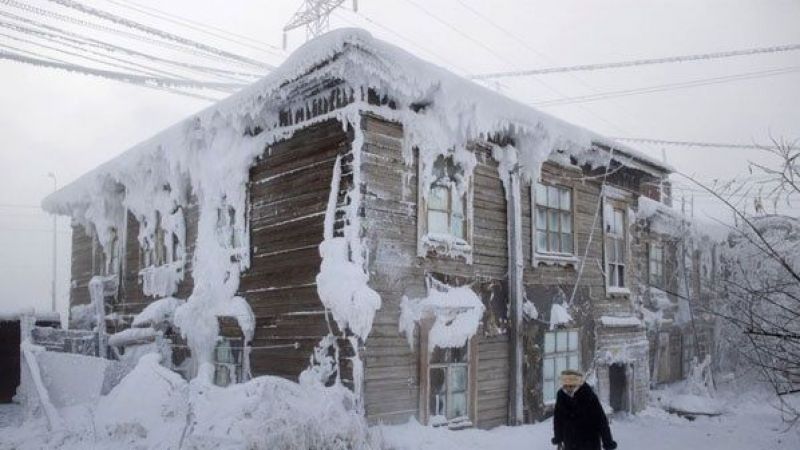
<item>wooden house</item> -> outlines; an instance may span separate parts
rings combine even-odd
[[[90,280],[100,280],[107,333],[148,327],[173,347],[170,365],[190,377],[198,374],[197,366],[208,362],[219,385],[263,375],[346,384],[371,422],[398,423],[413,417],[428,424],[488,427],[537,420],[551,414],[560,369],[587,370],[602,399],[617,410],[638,411],[644,407],[649,384],[649,345],[639,310],[638,274],[647,269],[634,223],[641,196],[661,201],[671,168],[628,148],[551,117],[456,76],[356,30],[342,30],[310,42],[267,78],[139,145],[44,200],[44,209],[73,216],[71,305],[76,316],[91,309]]]

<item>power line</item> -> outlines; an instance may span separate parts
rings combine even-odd
[[[711,142],[688,141],[666,140],[647,138],[623,137],[612,137],[611,139],[622,141],[646,143],[658,145],[664,145],[690,147],[716,148],[747,149],[754,149],[763,150],[772,147],[772,145],[744,144]]]
[[[235,33],[216,27],[173,14],[151,7],[146,6],[132,1],[120,0],[105,0],[113,4],[139,12],[146,15],[179,25],[234,43],[273,54],[277,56],[283,56],[281,49],[268,43]],[[225,35],[236,37],[237,39],[223,36]],[[257,44],[258,45],[249,44],[243,40]]]
[[[499,54],[482,42],[476,39],[435,15],[423,7],[413,0],[404,0],[408,3],[412,5],[436,21],[483,48],[498,59],[505,61],[509,65],[513,66],[515,62],[509,60]],[[620,131],[625,132],[622,128],[583,106],[578,107],[603,122]],[[570,98],[559,90],[540,79],[534,78],[535,81],[543,86],[550,91],[563,98]]]
[[[123,53],[127,55],[143,58],[156,63],[161,63],[188,70],[240,82],[245,81],[237,77],[260,77],[261,75],[226,70],[208,66],[185,63],[172,59],[168,59],[102,41],[33,20],[0,10],[0,16],[4,16],[23,23],[31,25],[37,28],[30,28],[20,24],[4,22],[5,26],[19,32],[31,35],[64,45],[62,41],[68,42],[82,46],[98,48],[110,53]],[[83,47],[82,51],[98,54]]]
[[[189,80],[152,77],[120,72],[97,69],[69,63],[48,61],[37,57],[29,57],[16,53],[5,51],[0,51],[0,58],[35,66],[60,69],[73,72],[96,76],[129,83],[140,86],[158,89],[206,100],[217,101],[218,99],[197,94],[174,90],[179,87],[200,89],[205,88],[216,89],[237,87],[229,83],[220,83],[198,82]]]
[[[234,61],[261,68],[274,69],[274,66],[207,45],[196,41],[151,27],[132,20],[91,7],[72,0],[48,0],[66,7],[74,9],[88,15],[92,15],[122,26],[137,30],[157,37],[201,50],[211,54],[221,56]]]
[[[729,58],[733,57],[794,51],[800,50],[800,44],[789,44],[785,45],[753,48],[738,50],[689,55],[673,56],[669,57],[631,60],[627,61],[591,64],[556,67],[526,70],[500,72],[472,75],[471,79],[490,79],[569,72],[582,71],[590,71],[617,68],[695,61]]]
[[[556,106],[597,101],[612,98],[682,89],[694,87],[727,83],[735,81],[760,78],[785,74],[792,73],[800,71],[800,67],[786,67],[774,69],[708,78],[699,79],[683,82],[665,84],[633,89],[621,90],[589,95],[564,98],[533,103],[533,105],[541,107]]]

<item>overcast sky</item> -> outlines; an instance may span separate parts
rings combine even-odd
[[[331,18],[331,28],[358,26],[417,55],[464,75],[490,72],[690,54],[800,43],[800,0],[615,0],[597,1],[575,0],[532,1],[512,0],[359,0],[359,14],[340,9]],[[45,311],[50,307],[51,220],[36,207],[53,186],[46,173],[54,172],[60,186],[166,127],[209,105],[209,102],[94,77],[0,60],[0,247],[0,310],[26,305]],[[578,104],[544,107],[543,111],[610,136],[630,136],[660,139],[748,143],[766,141],[769,136],[800,139],[800,71],[775,76]],[[560,98],[800,66],[800,51],[720,60],[504,79],[495,88],[516,99],[530,104]],[[136,3],[247,36],[279,47],[283,27],[302,0],[170,1],[136,0]],[[667,160],[679,170],[703,179],[747,177],[747,160],[763,160],[763,154],[752,150],[707,149],[664,147]],[[123,8],[113,0],[84,0],[88,4],[178,34],[278,65],[284,56],[218,40],[186,28]],[[59,309],[64,310],[69,297],[69,223],[63,217],[59,222]],[[695,212],[721,218],[725,213],[707,195],[695,193]],[[81,16],[45,0],[33,0],[26,3],[66,14]],[[305,33],[300,29],[288,35],[289,52],[304,42]],[[634,145],[653,156],[661,159],[662,146]],[[0,11],[19,13],[3,5]],[[2,35],[0,43],[12,43]]]

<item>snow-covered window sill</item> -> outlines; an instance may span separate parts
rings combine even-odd
[[[421,239],[420,256],[424,256],[434,255],[455,258],[464,258],[468,263],[472,263],[472,247],[466,240],[448,234],[434,233],[429,233]]]
[[[631,293],[630,289],[629,289],[625,287],[620,287],[608,286],[607,285],[606,290],[607,295],[612,296],[629,296]]]
[[[546,265],[567,267],[568,266],[576,267],[579,261],[578,256],[567,254],[543,253],[537,253],[534,254],[533,265],[537,266],[541,264]]]

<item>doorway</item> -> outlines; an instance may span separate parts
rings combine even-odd
[[[622,411],[629,412],[628,385],[628,380],[626,366],[620,363],[614,363],[609,368],[609,401],[610,405],[615,412]]]

